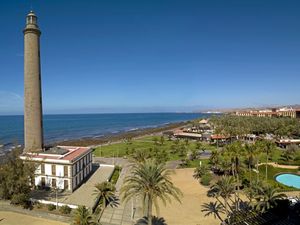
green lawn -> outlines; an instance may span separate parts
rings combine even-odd
[[[299,171],[296,169],[290,169],[280,168],[276,168],[272,166],[268,165],[267,168],[268,166],[267,182],[275,186],[280,188],[280,189],[288,191],[289,190],[298,190],[298,189],[291,187],[289,187],[279,183],[275,180],[275,176],[280,173],[296,173]],[[265,165],[261,165],[260,167],[259,165],[259,169],[260,179],[266,180],[265,179]],[[253,177],[256,176],[255,174]]]
[[[133,140],[129,143],[124,141],[124,142],[107,145],[96,148],[93,152],[95,156],[106,157],[128,157],[128,153],[133,149],[138,150],[147,150],[152,149],[156,147],[161,151],[166,151],[169,156],[168,161],[177,160],[186,158],[186,156],[181,156],[177,153],[171,153],[172,146],[176,143],[170,140],[165,139],[163,144],[160,143],[160,136],[147,136],[142,138]],[[187,151],[192,151],[190,150],[196,149],[196,141],[189,141],[187,147]],[[203,147],[210,150],[216,149],[215,147],[208,144],[202,143]],[[191,162],[191,167],[199,165],[199,160],[194,160],[196,161]],[[181,139],[179,145],[184,145],[185,141]],[[155,144],[154,138],[158,140],[159,144]]]

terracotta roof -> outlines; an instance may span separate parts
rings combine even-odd
[[[65,160],[69,160],[72,161],[82,155],[86,153],[91,149],[87,147],[79,147],[79,148],[66,155],[63,159]]]
[[[174,134],[176,136],[191,137],[198,137],[198,138],[202,137],[202,135],[197,133],[189,133],[185,132],[182,132]]]
[[[220,135],[214,134],[216,135],[211,135],[211,139],[226,139],[230,137],[228,136]]]

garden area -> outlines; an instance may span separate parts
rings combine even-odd
[[[205,164],[209,163],[208,162],[208,157],[202,159],[200,156],[202,151],[206,150],[206,153],[209,153],[217,148],[207,143],[196,141],[192,141],[187,139],[179,140],[181,139],[172,140],[163,136],[148,136],[143,138],[135,139],[127,139],[119,143],[115,143],[108,145],[101,146],[97,147],[94,151],[94,156],[109,157],[118,157],[131,158],[142,157],[155,158],[162,162],[177,160],[183,160],[183,167],[195,167],[199,165],[200,161]]]

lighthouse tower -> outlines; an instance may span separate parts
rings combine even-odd
[[[37,17],[32,10],[30,11],[26,18],[26,26],[23,31],[24,35],[24,143],[25,145],[24,152],[38,152],[43,151],[43,129],[42,106],[41,79],[40,56],[40,45],[39,40],[41,33],[37,23]]]

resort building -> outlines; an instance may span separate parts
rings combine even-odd
[[[21,155],[20,158],[26,161],[33,162],[36,164],[35,181],[35,186],[42,188],[53,188],[62,189],[66,190],[73,191],[89,176],[92,171],[92,149],[87,147],[58,146],[45,151],[38,153],[34,153],[26,152]]]
[[[247,116],[266,117],[285,117],[296,118],[300,118],[300,109],[296,109],[284,107],[282,108],[276,109],[276,108],[260,110],[239,111],[236,111],[234,114],[238,116]]]
[[[282,148],[285,148],[290,145],[294,145],[299,147],[300,145],[300,139],[281,139],[274,142],[278,145],[276,146],[278,146]]]

